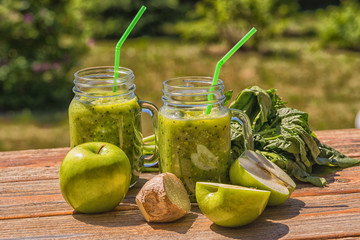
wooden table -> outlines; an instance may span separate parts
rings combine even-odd
[[[192,206],[191,212],[177,222],[160,224],[145,222],[135,203],[134,199],[141,186],[155,174],[148,173],[143,174],[138,184],[131,190],[123,201],[114,211],[102,214],[94,214],[90,215],[74,213],[64,200],[59,190],[58,175],[60,164],[69,149],[65,148],[55,149],[31,150],[7,152],[0,152],[0,239],[54,239],[58,238],[109,239],[219,239],[227,238],[244,239],[333,239],[337,238],[360,239],[360,166],[350,168],[327,175],[328,186],[323,188],[315,187],[308,184],[299,183],[291,198],[283,205],[275,207],[268,207],[258,219],[249,225],[236,229],[219,227],[211,222],[202,214],[197,206]],[[325,143],[337,149],[351,157],[360,159],[360,129],[347,129],[345,130],[321,131],[316,132],[319,138]]]

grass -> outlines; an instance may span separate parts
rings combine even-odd
[[[62,112],[40,113],[42,112],[31,113],[30,111],[24,110],[25,111],[3,115],[0,119],[0,150],[4,151],[9,150],[17,150],[35,148],[43,148],[62,147],[69,146],[69,133],[66,113]]]
[[[355,116],[360,107],[360,77],[360,52],[333,50],[323,50],[319,48],[316,39],[288,37],[268,42],[263,47],[267,51],[257,52],[241,52],[233,56],[221,69],[220,77],[225,83],[226,89],[233,89],[236,95],[243,89],[252,85],[257,85],[263,88],[276,88],[279,94],[290,106],[309,113],[309,121],[313,130],[353,128]],[[151,101],[159,107],[162,105],[161,98],[162,82],[167,79],[180,76],[199,75],[212,76],[217,61],[228,51],[229,47],[221,44],[202,45],[187,43],[174,39],[156,39],[143,37],[138,39],[129,40],[122,46],[120,65],[131,69],[135,72],[136,93],[142,99]],[[10,150],[34,148],[44,148],[69,146],[69,138],[66,112],[58,112],[52,113],[31,113],[27,112],[11,114],[0,119],[0,150]],[[106,65],[113,65],[115,41],[103,41],[97,43],[74,71],[86,67]],[[144,136],[152,133],[151,120],[146,116],[143,126]]]

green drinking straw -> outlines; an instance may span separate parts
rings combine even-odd
[[[217,83],[220,71],[220,69],[225,62],[245,43],[257,30],[254,28],[252,28],[233,48],[219,61],[218,62],[216,66],[214,75],[213,77],[212,86],[215,86]],[[205,114],[210,114],[213,104],[209,104],[206,109]],[[213,94],[209,94],[208,97],[208,101],[214,100],[213,99]],[[210,92],[214,91],[214,87],[210,87]]]
[[[115,52],[114,74],[114,81],[113,92],[116,92],[116,79],[118,78],[119,74],[119,69],[120,53],[120,49],[122,45],[134,27],[146,9],[146,7],[144,6],[142,6],[122,36],[116,45]]]

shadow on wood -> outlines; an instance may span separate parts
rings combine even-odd
[[[276,221],[294,218],[295,217],[299,215],[301,211],[305,206],[304,202],[300,200],[292,198],[289,198],[286,202],[278,206],[267,206],[263,213],[260,217],[271,221],[273,220]]]
[[[169,231],[176,232],[182,234],[186,234],[192,226],[198,216],[197,214],[191,212],[189,213],[188,213],[182,218],[176,221],[168,223],[147,223],[155,230]]]
[[[239,239],[264,239],[271,240],[278,239],[288,234],[290,228],[286,225],[281,223],[277,223],[266,220],[264,218],[260,218],[249,224],[238,228],[227,228],[223,227],[213,224],[210,227],[210,229],[218,234],[228,238]]]
[[[134,210],[130,211],[113,211],[105,213],[97,214],[80,214],[80,213],[72,215],[74,219],[90,225],[103,226],[109,228],[116,227],[137,226],[144,223],[144,219],[141,214],[139,214],[140,210]]]

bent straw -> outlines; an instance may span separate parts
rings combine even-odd
[[[144,6],[142,6],[130,24],[120,39],[116,45],[115,52],[114,74],[114,79],[113,84],[114,84],[113,88],[113,92],[116,92],[116,79],[118,78],[119,74],[119,69],[120,53],[120,49],[122,45],[134,27],[146,9],[146,7]]]
[[[218,62],[216,66],[214,75],[213,77],[212,86],[215,86],[217,83],[220,71],[220,69],[225,62],[245,43],[257,30],[253,27],[234,47],[219,61]],[[205,114],[210,114],[213,104],[209,104],[206,109]],[[208,101],[214,100],[213,99],[213,95],[212,93],[208,95]],[[214,87],[210,87],[210,92],[214,91]]]

